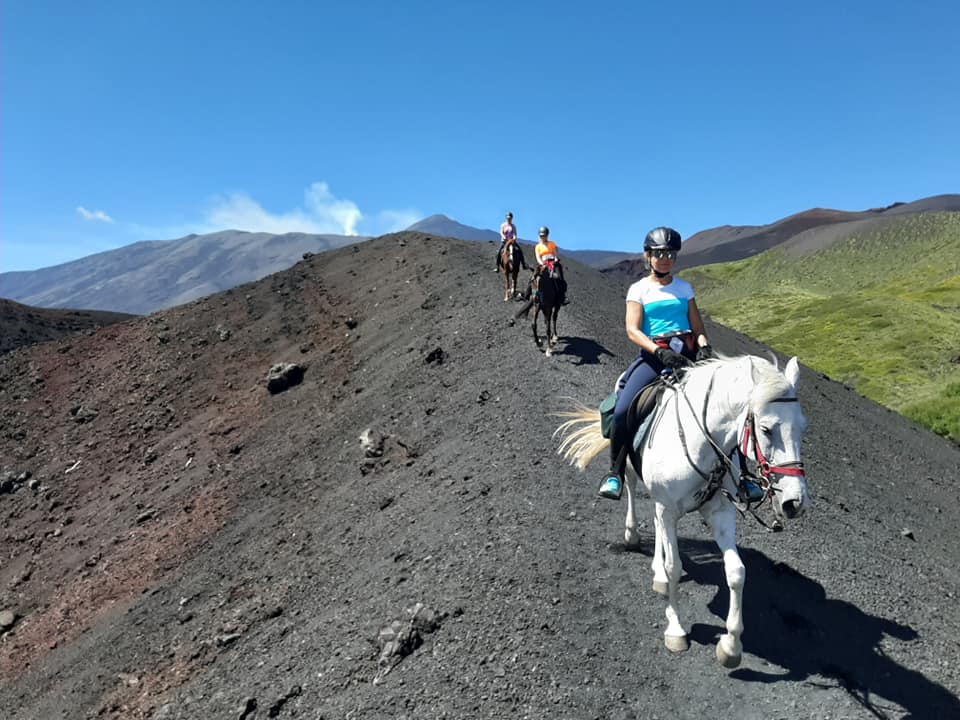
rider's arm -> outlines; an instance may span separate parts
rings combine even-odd
[[[653,354],[658,347],[647,335],[642,332],[643,320],[643,307],[641,303],[630,301],[626,301],[626,307],[625,326],[627,334],[630,340],[641,348]]]
[[[695,300],[691,298],[688,305],[688,318],[691,328],[696,339],[697,347],[703,347],[710,344],[705,334],[705,328],[702,318]]]

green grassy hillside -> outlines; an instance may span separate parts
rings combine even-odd
[[[783,352],[798,355],[801,361],[939,433],[960,443],[960,213],[934,213],[893,218],[869,231],[856,233],[819,252],[798,257],[776,249],[739,262],[699,267],[680,273],[695,286],[701,308],[713,319],[741,331]]]

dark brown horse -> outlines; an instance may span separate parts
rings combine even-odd
[[[522,315],[529,316],[530,308],[534,309],[532,328],[534,340],[538,348],[543,346],[538,330],[538,317],[542,313],[545,323],[545,332],[547,340],[545,355],[550,358],[553,348],[559,340],[557,332],[557,317],[564,300],[565,284],[561,276],[559,267],[551,262],[533,273],[529,282],[526,295],[528,300],[515,315],[516,319]]]

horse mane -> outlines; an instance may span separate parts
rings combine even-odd
[[[758,356],[748,355],[730,357],[718,354],[717,358],[699,362],[693,367],[685,371],[684,383],[694,382],[701,376],[708,376],[721,367],[742,366],[752,384],[749,397],[749,405],[755,409],[764,405],[775,399],[789,395],[793,388],[776,364],[776,358],[771,361]]]

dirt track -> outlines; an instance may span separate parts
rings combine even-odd
[[[717,666],[712,648],[727,608],[722,568],[704,528],[692,516],[681,525],[684,611],[692,629],[692,650],[673,656],[661,644],[663,601],[650,591],[649,543],[627,550],[621,542],[624,505],[595,498],[596,479],[560,464],[551,435],[562,395],[598,402],[632,354],[622,334],[622,288],[584,266],[568,265],[571,303],[560,316],[561,352],[548,360],[536,350],[525,325],[510,326],[490,246],[404,233],[313,257],[284,273],[172,310],[0,357],[0,470],[31,474],[0,499],[4,564],[0,569],[0,607],[20,616],[0,647],[0,707],[12,718],[701,718],[960,718],[960,628],[956,493],[960,450],[812,372],[803,371],[801,397],[810,425],[804,451],[815,508],[781,534],[741,522],[740,540],[747,569],[743,666],[731,672]],[[377,685],[378,631],[419,601],[437,612],[439,625]],[[267,392],[262,378],[280,360],[307,364],[303,383],[275,396]],[[721,328],[711,328],[715,346],[728,353],[761,352],[760,346]],[[384,438],[382,455],[367,458],[357,437],[368,427]]]

